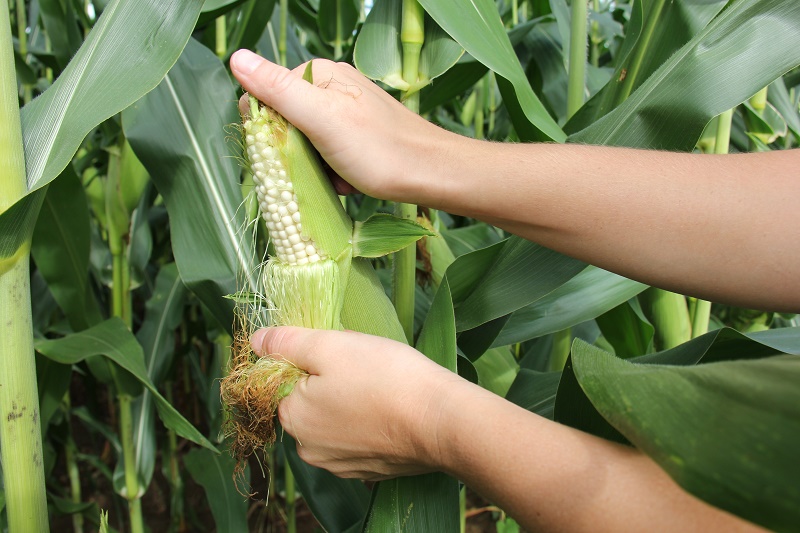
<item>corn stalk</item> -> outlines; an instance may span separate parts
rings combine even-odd
[[[408,342],[413,344],[416,278],[415,280],[416,260],[416,246],[409,246],[395,253],[393,257],[393,303]],[[403,80],[413,87],[418,80],[420,55],[424,39],[424,11],[417,0],[403,0],[402,11],[401,39],[403,54]],[[415,204],[398,203],[395,208],[395,215],[403,219],[416,220],[417,208]],[[419,91],[404,95],[403,101],[406,107],[416,113],[419,113]]]
[[[36,372],[34,355],[29,274],[30,234],[19,242],[15,242],[13,235],[8,243],[0,242],[0,350],[3,362],[0,366],[0,407],[2,414],[0,421],[0,447],[9,530],[13,532],[33,531],[40,532],[49,530],[45,488]],[[26,178],[11,31],[8,1],[0,7],[0,133],[0,213],[4,213],[27,193]],[[28,228],[19,228],[23,233]]]

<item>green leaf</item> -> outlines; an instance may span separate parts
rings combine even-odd
[[[559,387],[561,372],[540,372],[522,367],[505,396],[507,400],[543,417],[553,420],[556,394]]]
[[[174,430],[177,434],[216,453],[216,448],[165,400],[147,376],[142,349],[123,321],[117,318],[112,318],[82,332],[73,334],[56,340],[40,340],[35,343],[36,351],[61,364],[74,364],[94,355],[103,355],[117,364],[132,375],[153,394],[160,417],[166,426]]]
[[[342,46],[351,39],[359,17],[359,7],[355,1],[351,0],[320,0],[317,15],[317,22],[320,36],[327,44]]]
[[[79,331],[99,322],[102,318],[89,282],[90,218],[86,196],[81,183],[71,166],[67,166],[60,177],[49,186],[34,230],[31,253],[54,298],[64,312],[73,330]]]
[[[607,341],[614,347],[616,357],[628,358],[648,353],[652,349],[655,329],[645,316],[637,298],[632,299],[597,317],[596,321]]]
[[[490,268],[482,274],[480,283],[456,308],[457,329],[461,331],[472,328],[489,321],[517,310],[543,297],[575,276],[586,267],[584,263],[517,237],[510,237]],[[457,266],[451,266],[448,270],[448,277],[451,270]],[[452,264],[457,265],[461,259]]]
[[[370,497],[370,492],[362,481],[351,479],[341,479],[323,469],[312,467],[297,456],[295,441],[284,432],[281,443],[300,491],[314,516],[326,531],[343,532],[361,524],[368,508]]]
[[[202,4],[202,0],[117,0],[106,8],[78,52],[53,85],[40,96],[24,107],[21,113],[29,190],[34,190],[44,186],[61,173],[85,137],[95,126],[122,110],[157,85],[167,71],[177,59],[190,36]]]
[[[457,2],[438,0],[422,0],[420,3],[431,17],[473,57],[497,73],[502,79],[497,79],[507,105],[513,105],[510,109],[515,126],[521,138],[529,140],[535,139],[562,142],[567,138],[549,114],[533,92],[506,33],[494,3],[490,0],[476,0]]]
[[[182,319],[186,290],[179,276],[174,263],[169,263],[161,268],[156,279],[154,292],[146,304],[145,318],[136,336],[143,349],[147,375],[150,380],[157,386],[162,383],[173,362],[175,343],[175,331]],[[148,486],[152,478],[158,451],[153,413],[153,396],[146,390],[143,395],[132,403],[132,413],[136,467],[144,489]]]
[[[438,364],[453,372],[457,372],[457,353],[455,319],[451,294],[448,281],[444,279],[437,290],[417,341],[416,349]]]
[[[233,155],[238,148],[226,143],[226,127],[238,121],[235,93],[225,68],[214,54],[195,41],[191,41],[178,62],[160,85],[123,113],[124,131],[138,157],[146,167],[165,202],[170,218],[173,252],[182,280],[211,312],[221,326],[231,328],[233,304],[222,296],[235,293],[240,288],[256,293],[254,249],[250,233],[246,231],[244,213],[239,207],[243,200],[239,184],[239,168]]]
[[[453,478],[437,472],[418,476],[402,477],[380,482],[374,489],[373,505],[363,531],[381,533],[413,531],[450,533],[459,531],[460,526],[458,484]]]
[[[226,453],[222,454],[215,454],[208,450],[195,448],[189,451],[183,458],[183,463],[194,481],[203,487],[210,508],[214,519],[217,531],[236,533],[240,532],[244,533],[248,531],[247,515],[248,507],[248,499],[238,491],[234,482],[234,470],[236,466],[236,460]],[[250,474],[247,467],[243,480],[246,487],[249,482]]]
[[[414,91],[428,85],[434,79],[442,75],[458,61],[464,51],[434,20],[427,15],[424,22],[424,38],[420,56],[419,71],[420,79],[418,84],[413,87],[402,77],[402,44],[400,38],[402,19],[402,0],[377,0],[371,9],[360,31],[354,50],[354,64],[366,76],[374,80],[379,80],[393,88],[405,91]]]
[[[436,237],[435,232],[431,231],[412,220],[404,219],[387,214],[377,214],[362,222],[355,222],[352,241],[354,257],[360,257],[375,258],[384,256],[397,251],[409,245],[426,236]]]
[[[781,0],[741,0],[731,4],[657,70],[620,106],[596,122],[570,137],[573,142],[682,151],[691,151],[709,119],[744,101],[787,71],[800,64],[800,34],[794,30],[800,23],[800,3]]]
[[[759,112],[753,108],[749,101],[745,101],[741,107],[748,128],[747,133],[755,137],[764,144],[769,144],[774,142],[779,138],[784,137],[787,133],[787,125],[786,121],[776,109],[768,101],[763,111]]]
[[[580,273],[547,295],[515,312],[492,345],[501,346],[521,342],[559,331],[596,317],[633,297],[644,290],[647,286],[590,265]]]
[[[72,368],[68,365],[63,365],[37,355],[36,360],[37,384],[39,393],[40,417],[42,429],[42,435],[46,435],[48,426],[52,418],[61,406],[65,395],[69,389],[72,376]]]
[[[502,397],[506,396],[515,380],[520,369],[510,350],[506,347],[489,349],[477,359],[473,363],[479,378],[479,384],[486,389]]]
[[[79,49],[82,43],[82,36],[80,32],[72,3],[58,0],[39,0],[40,15],[46,32],[51,44],[50,48],[57,61],[60,68],[64,68]]]
[[[795,452],[800,433],[800,357],[787,355],[754,360],[731,361],[688,367],[632,364],[577,340],[573,348],[573,362],[577,378],[592,403],[606,419],[640,449],[649,455],[685,489],[712,504],[770,529],[788,531],[794,529],[800,519],[800,488],[797,484],[800,468]]]

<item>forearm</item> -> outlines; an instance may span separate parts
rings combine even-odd
[[[634,449],[609,442],[541,418],[474,386],[465,384],[451,392],[441,414],[438,454],[446,471],[507,511],[527,529],[533,531],[646,531],[699,531],[704,530],[747,531],[756,528],[685,493],[651,460]]]
[[[477,218],[561,252],[649,284],[716,301],[746,306],[791,311],[800,311],[800,248],[792,245],[800,238],[800,219],[796,205],[800,196],[799,151],[723,156],[712,156],[575,145],[505,144],[476,141],[451,135],[430,156],[430,174],[420,174],[418,203]]]

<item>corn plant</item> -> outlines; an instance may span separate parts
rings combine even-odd
[[[800,7],[795,0],[470,1],[232,0],[69,2],[17,0],[0,5],[0,295],[1,404],[4,506],[0,522],[12,531],[105,529],[191,531],[268,529],[455,531],[474,519],[513,531],[514,521],[476,497],[443,474],[383,481],[371,488],[303,464],[288,436],[275,442],[258,460],[231,457],[225,430],[252,407],[233,387],[220,399],[220,380],[239,362],[232,384],[272,374],[250,355],[243,340],[255,326],[276,322],[361,330],[406,341],[449,369],[542,416],[642,449],[691,494],[773,530],[791,530],[799,518],[793,447],[798,437],[796,375],[800,340],[797,316],[736,308],[651,288],[506,233],[487,224],[418,206],[398,205],[361,195],[336,198],[303,135],[255,101],[244,136],[250,162],[241,166],[236,88],[225,65],[232,52],[244,46],[290,68],[317,57],[348,61],[425,118],[465,136],[512,142],[569,142],[691,152],[718,153],[789,149],[800,143],[797,89],[800,85]],[[282,300],[299,295],[331,304],[317,317]],[[238,450],[261,449],[271,432],[261,426]],[[291,388],[278,380],[278,398]],[[237,490],[253,491],[250,504]],[[400,518],[392,509],[413,509]]]

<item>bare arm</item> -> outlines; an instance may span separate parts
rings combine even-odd
[[[606,441],[530,413],[440,367],[409,347],[389,340],[353,332],[335,332],[283,327],[260,331],[252,340],[257,354],[278,353],[311,373],[280,405],[279,414],[283,428],[302,443],[297,452],[304,461],[326,469],[339,476],[373,480],[437,470],[446,471],[503,508],[530,531],[750,531],[756,527],[684,493],[652,460],[634,449]]]
[[[233,71],[245,88],[273,107],[304,131],[333,169],[360,190],[385,199],[412,202],[478,218],[569,255],[645,283],[720,302],[779,311],[800,311],[800,211],[800,150],[730,156],[706,156],[591,146],[536,144],[500,144],[468,139],[438,128],[410,112],[350,66],[321,60],[314,61],[314,80],[323,80],[316,88],[301,80],[302,67],[290,72],[263,60],[247,63],[254,55],[239,51],[232,60]]]

